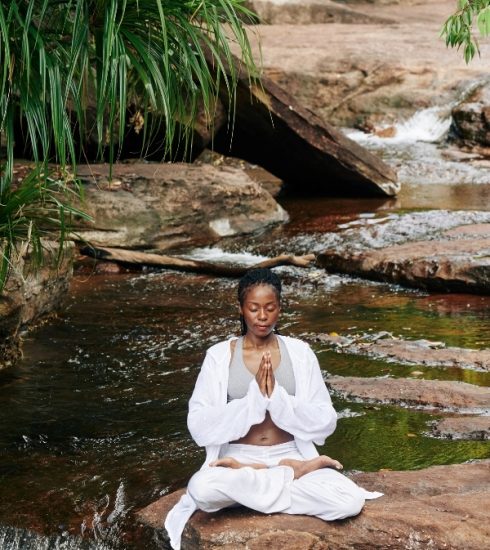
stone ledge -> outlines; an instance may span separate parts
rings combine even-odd
[[[385,497],[368,502],[359,516],[346,521],[326,522],[309,516],[264,515],[242,508],[208,514],[200,511],[194,514],[185,529],[182,541],[182,550],[240,549],[257,550],[277,550],[286,548],[298,550],[359,549],[429,549],[479,550],[490,547],[490,527],[485,504],[490,496],[490,459],[467,464],[432,467],[415,471],[385,471],[356,474],[351,477],[366,489],[384,491]],[[138,521],[156,530],[156,536],[162,536],[164,517],[183,492],[177,491],[158,500],[135,514]]]

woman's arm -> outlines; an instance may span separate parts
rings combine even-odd
[[[240,438],[246,435],[252,426],[263,421],[265,417],[268,400],[261,392],[255,378],[251,381],[246,395],[242,398],[233,400],[223,404],[219,389],[219,372],[212,356],[208,352],[199,373],[193,393],[189,402],[188,427],[192,437],[199,446],[220,445]]]
[[[308,377],[306,395],[290,396],[283,387],[278,384],[276,379],[267,407],[273,421],[278,427],[303,440],[312,441],[318,445],[322,445],[327,437],[335,431],[337,418],[330,396],[324,382],[316,356],[309,346],[305,344],[304,364],[300,372]],[[298,381],[295,382],[298,388]]]

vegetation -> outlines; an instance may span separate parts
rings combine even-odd
[[[474,27],[476,26],[481,36],[486,37],[490,35],[490,0],[458,0],[458,10],[445,21],[441,32],[441,36],[445,37],[446,45],[452,47],[463,48],[463,53],[466,64],[474,57],[476,53],[480,54],[478,40],[474,33]]]
[[[251,16],[243,0],[46,0],[0,0],[0,249],[1,253],[0,290],[5,282],[12,251],[26,239],[36,247],[41,244],[36,238],[49,227],[65,233],[66,214],[71,212],[62,179],[50,177],[47,161],[56,163],[63,171],[68,164],[74,166],[90,140],[95,141],[98,157],[105,157],[113,164],[129,131],[141,133],[141,154],[148,152],[156,135],[168,154],[176,143],[189,143],[190,129],[200,107],[211,122],[219,89],[226,86],[232,104],[238,75],[233,69],[230,40],[237,42],[245,66],[253,76],[255,68],[242,19]],[[16,189],[12,189],[14,149],[16,140],[26,144],[38,168]]]

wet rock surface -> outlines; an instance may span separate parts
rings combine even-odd
[[[490,349],[479,350],[466,348],[446,347],[444,343],[427,340],[405,340],[387,335],[373,336],[368,342],[365,338],[345,337],[337,335],[317,335],[315,340],[326,343],[338,351],[344,353],[365,355],[405,364],[438,367],[455,367],[486,371],[490,371]]]
[[[327,386],[338,395],[351,400],[396,404],[410,407],[469,412],[476,412],[482,414],[490,414],[490,388],[477,386],[462,382],[434,380],[421,380],[402,378],[370,377],[371,378],[330,376],[326,380]]]
[[[430,434],[435,437],[449,439],[480,440],[490,440],[490,416],[465,416],[463,417],[450,417],[437,421],[432,424]]]
[[[486,294],[490,293],[490,223],[470,224],[441,232],[436,230],[425,236],[424,240],[410,240],[414,233],[405,237],[409,242],[383,247],[378,243],[379,249],[352,250],[338,250],[328,249],[319,254],[317,260],[320,265],[329,271],[352,274],[383,281],[387,281],[427,289],[462,292],[470,292]],[[351,229],[348,236],[350,240],[356,232]]]
[[[490,545],[490,529],[488,525],[486,507],[481,505],[489,498],[490,459],[469,464],[438,466],[416,471],[385,471],[357,474],[351,477],[365,489],[381,491],[385,496],[367,503],[359,516],[345,521],[327,522],[309,516],[264,515],[242,508],[208,514],[200,511],[194,514],[185,529],[182,541],[182,550],[226,548],[271,549],[294,548],[298,550],[316,549],[381,548],[399,549],[416,548],[480,550]],[[163,537],[163,520],[183,491],[177,491],[158,500],[137,513],[137,520],[155,529]]]
[[[490,147],[490,83],[487,82],[452,110],[454,129],[461,139],[472,144],[478,144],[486,147]]]
[[[219,167],[208,165],[131,163],[115,165],[111,182],[107,165],[79,166],[78,174],[86,184],[84,209],[94,217],[94,224],[79,230],[80,236],[97,246],[133,247],[163,250],[182,244],[210,244],[222,237],[254,232],[267,226],[287,221],[287,214],[268,192],[239,169],[225,166]]]
[[[63,306],[72,276],[73,243],[65,245],[64,257],[57,268],[54,259],[58,251],[57,244],[45,242],[44,259],[44,265],[40,268],[33,268],[31,259],[27,256],[13,261],[11,273],[4,290],[0,295],[0,369],[11,366],[20,355],[21,351],[20,330],[26,330],[51,314],[56,312]]]

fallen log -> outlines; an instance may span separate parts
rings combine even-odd
[[[249,269],[263,267],[271,268],[286,265],[291,265],[299,267],[308,267],[315,258],[314,254],[298,256],[283,254],[258,263],[252,266],[243,266],[220,264],[174,256],[156,254],[124,249],[88,246],[84,246],[79,249],[81,254],[100,260],[115,262],[127,265],[168,268],[182,271],[208,274],[234,278],[243,276]]]

